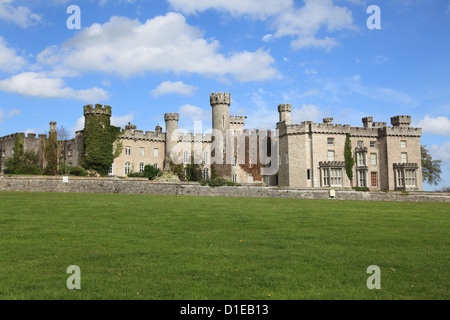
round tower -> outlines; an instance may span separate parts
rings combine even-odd
[[[211,93],[210,98],[210,104],[212,108],[212,129],[220,130],[225,138],[226,129],[229,129],[229,110],[231,103],[231,97],[230,93],[225,93],[219,92],[221,93]]]
[[[279,121],[280,123],[285,122],[286,125],[290,125],[291,123],[291,114],[292,108],[290,104],[282,104],[278,106],[279,117]]]
[[[166,127],[165,150],[165,167],[168,168],[169,164],[169,159],[174,160],[174,155],[172,155],[172,151],[174,151],[178,141],[178,128],[179,114],[175,113],[166,113],[164,116]]]

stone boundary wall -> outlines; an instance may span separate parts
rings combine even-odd
[[[260,197],[306,199],[326,199],[349,200],[380,201],[436,202],[450,202],[450,193],[426,192],[411,192],[407,193],[397,192],[360,192],[352,190],[335,190],[333,195],[333,191],[329,189],[302,189],[250,186],[226,187],[216,187],[202,186],[196,183],[153,182],[145,179],[133,178],[122,179],[116,178],[91,178],[69,177],[68,182],[64,182],[62,177],[24,176],[14,176],[0,175],[0,191],[51,192],[99,193],[141,194],[164,195],[200,196],[245,197]]]

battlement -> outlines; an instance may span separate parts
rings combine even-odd
[[[186,133],[178,135],[178,140],[179,142],[188,143],[211,143],[212,139],[212,134],[193,133],[187,132]]]
[[[411,116],[399,115],[391,118],[391,122],[392,126],[397,127],[408,127],[410,126],[412,121]]]
[[[84,106],[84,115],[106,115],[110,117],[112,114],[111,107],[107,105],[104,106],[104,107],[100,104],[96,104],[94,108],[92,104]]]
[[[230,106],[231,104],[231,94],[229,93],[224,93],[220,92],[218,93],[211,93],[210,98],[210,105],[213,107],[221,104]]]
[[[278,112],[290,112],[292,111],[292,107],[291,104],[280,104],[278,107]]]
[[[420,166],[416,163],[393,163],[394,169],[416,169]]]
[[[345,161],[326,161],[322,162],[319,162],[319,166],[322,167],[345,167]]]
[[[247,118],[247,116],[230,116],[230,124],[244,125]]]
[[[168,121],[179,121],[179,114],[177,113],[166,113],[164,116],[164,120],[167,122]]]
[[[420,128],[404,127],[395,126],[393,127],[386,127],[380,128],[380,135],[387,136],[409,136],[418,137],[422,136],[422,129]]]
[[[125,126],[125,129],[128,130],[136,130],[137,126],[136,125],[132,125],[129,121],[128,125]]]
[[[333,122],[334,118],[330,117],[328,118],[324,118],[323,121],[324,124],[331,125]]]
[[[382,128],[387,126],[387,123],[385,122],[373,122],[372,125],[372,127],[377,128]]]
[[[135,140],[152,141],[156,141],[161,142],[165,141],[165,135],[159,134],[156,132],[151,131],[133,130],[128,130],[126,129],[122,131],[122,135],[121,135],[117,138],[126,140],[129,139]]]

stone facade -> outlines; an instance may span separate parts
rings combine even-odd
[[[355,186],[378,190],[423,191],[420,145],[421,128],[410,128],[411,116],[396,116],[391,118],[391,126],[387,126],[386,122],[374,122],[372,117],[362,118],[362,127],[353,127],[349,125],[333,124],[333,118],[325,118],[321,124],[305,121],[295,125],[291,123],[292,106],[288,104],[278,105],[279,121],[276,125],[276,130],[265,131],[244,129],[246,117],[229,115],[231,97],[229,93],[212,93],[209,98],[212,109],[212,134],[205,135],[180,132],[178,128],[179,115],[175,113],[166,113],[164,117],[166,128],[164,133],[159,125],[152,131],[140,131],[131,123],[126,126],[116,140],[115,147],[122,146],[122,153],[115,159],[109,175],[123,177],[129,173],[143,170],[145,165],[153,165],[161,169],[168,170],[169,161],[186,164],[190,163],[193,155],[195,163],[200,164],[205,178],[211,178],[211,163],[220,176],[241,184],[261,184],[297,188],[320,188],[343,189]],[[74,166],[81,164],[81,157],[83,150],[83,131],[79,131],[73,139],[63,142],[62,159]],[[355,163],[353,182],[347,178],[345,169],[344,148],[347,134],[350,136]],[[0,138],[0,166],[5,159],[12,156],[15,135]],[[42,142],[47,137],[29,134],[25,139],[25,150],[32,150],[42,154]],[[111,106],[89,105],[84,107],[85,116],[93,117],[99,114],[111,116]],[[56,127],[56,123],[51,122],[51,129]]]

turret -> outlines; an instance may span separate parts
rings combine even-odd
[[[373,127],[373,117],[366,117],[362,119],[363,124],[365,128],[369,128]]]
[[[169,164],[169,159],[173,159],[174,155],[172,153],[176,146],[178,141],[178,128],[179,114],[175,113],[165,113],[164,118],[166,124],[166,128],[165,151],[165,167],[168,168]]]
[[[228,128],[229,130],[229,110],[231,103],[231,97],[230,93],[225,93],[219,92],[221,93],[212,93],[210,96],[210,104],[212,108],[212,128],[218,130],[222,131],[224,137],[225,137],[225,133]]]
[[[392,126],[402,128],[409,128],[411,124],[412,120],[411,121],[411,116],[400,115],[391,118],[391,122]]]
[[[50,133],[56,133],[57,131],[57,123],[53,121],[51,122],[50,123]]]
[[[290,125],[291,123],[291,114],[292,108],[290,104],[281,104],[278,106],[279,118],[279,123],[285,122],[286,125]]]

